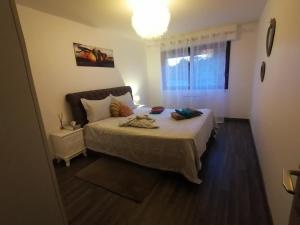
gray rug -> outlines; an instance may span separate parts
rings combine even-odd
[[[104,156],[78,172],[76,176],[84,180],[100,186],[112,192],[124,197],[128,198],[137,202],[141,202],[149,195],[156,184],[160,175],[159,171],[148,168],[143,167],[117,158]]]

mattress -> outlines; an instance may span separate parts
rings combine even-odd
[[[127,127],[120,127],[119,124],[132,116],[126,118],[114,117],[109,118],[99,121],[87,124],[84,128],[84,135],[87,148],[95,151],[122,158],[140,165],[157,169],[176,172],[180,173],[185,176],[188,180],[199,185],[201,181],[198,176],[198,172],[201,168],[200,158],[206,149],[206,144],[215,126],[215,122],[213,114],[210,109],[199,109],[204,113],[201,116],[190,119],[178,121],[171,118],[170,113],[174,111],[173,109],[166,109],[163,113],[156,115],[150,113],[150,117],[156,120],[156,124],[160,127],[157,129],[150,129]],[[143,107],[134,110],[134,115],[148,115],[151,109]]]

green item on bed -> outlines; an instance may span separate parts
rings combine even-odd
[[[185,108],[181,109],[175,109],[176,113],[177,113],[187,119],[202,115],[203,113],[200,111],[194,109],[188,108]]]

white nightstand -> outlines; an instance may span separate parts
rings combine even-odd
[[[87,157],[86,148],[84,143],[83,134],[83,129],[82,128],[72,131],[68,130],[64,130],[64,129],[56,133],[54,133],[50,135],[52,143],[54,148],[56,160],[60,161],[61,159],[65,161],[67,167],[71,166],[70,165],[70,160],[75,157],[81,154],[82,154]]]

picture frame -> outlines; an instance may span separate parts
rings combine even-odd
[[[111,67],[111,68],[115,67],[114,61],[113,50],[109,49],[80,44],[78,43],[73,43],[74,52],[77,66],[99,67]]]
[[[266,52],[268,57],[270,56],[272,51],[274,40],[276,29],[276,19],[274,18],[272,18],[270,22],[270,24],[268,28],[266,40]]]

